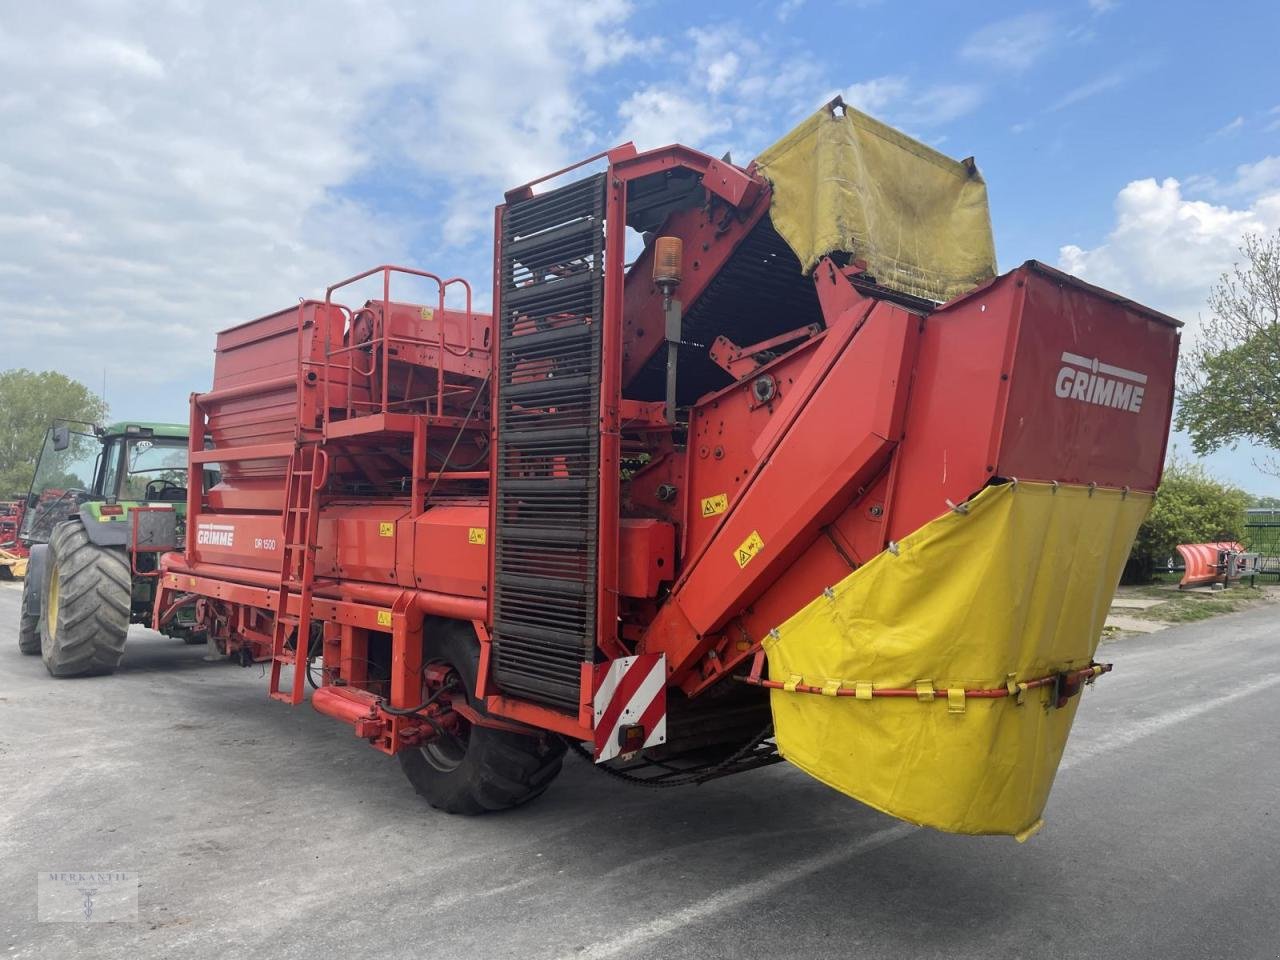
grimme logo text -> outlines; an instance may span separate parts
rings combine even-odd
[[[1098,359],[1081,356],[1065,351],[1061,358],[1064,365],[1060,368],[1055,381],[1055,392],[1058,398],[1078,400],[1135,413],[1140,413],[1145,391],[1147,375],[1104,363]]]
[[[197,527],[197,544],[230,547],[234,546],[234,527],[230,525],[206,523],[199,523]]]

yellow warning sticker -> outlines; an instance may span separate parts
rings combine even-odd
[[[388,627],[392,625],[392,613],[388,610],[378,610],[376,616],[377,624],[380,626],[386,626]]]
[[[394,534],[394,523],[390,522],[379,522],[379,537],[392,537]]]
[[[725,513],[728,505],[727,494],[721,493],[701,500],[701,516],[705,518]]]
[[[757,531],[753,531],[733,553],[740,568],[744,568],[764,547],[764,542]]]
[[[486,528],[480,527],[470,527],[468,534],[468,540],[470,544],[482,545],[486,544]]]
[[[425,306],[421,308],[420,316],[423,321],[431,321],[434,316],[434,309]]]

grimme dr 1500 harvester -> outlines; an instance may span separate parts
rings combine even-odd
[[[996,278],[985,188],[972,161],[957,163],[834,101],[745,169],[679,145],[640,154],[629,144],[508,193],[496,212],[493,317],[474,311],[466,282],[388,266],[372,270],[383,296],[346,306],[337,297],[354,282],[218,335],[213,390],[192,397],[190,470],[220,464],[219,484],[188,483],[186,551],[165,556],[156,627],[187,606],[223,653],[269,666],[271,697],[312,704],[400,763],[430,804],[459,814],[506,808],[538,796],[556,776],[567,744],[624,778],[663,784],[699,782],[786,758],[828,784],[893,815],[949,831],[1026,835],[1037,826],[1083,687],[1108,668],[1092,659],[1120,569],[1160,478],[1170,418],[1178,322],[1033,261]],[[391,277],[409,274],[434,285],[428,304],[393,299]]]

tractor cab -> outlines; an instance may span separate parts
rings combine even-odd
[[[185,512],[188,450],[187,429],[181,425],[123,423],[102,427],[71,421],[56,421],[47,432],[28,497],[20,536],[27,544],[48,542],[57,523],[78,517],[95,531],[94,540],[105,545],[122,546],[128,544],[132,509],[170,505],[178,515]]]

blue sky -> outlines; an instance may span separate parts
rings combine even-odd
[[[43,9],[0,2],[0,357],[0,365],[58,369],[98,386],[105,368],[113,415],[184,420],[187,393],[209,385],[213,331],[278,308],[379,261],[401,262],[470,277],[480,291],[489,286],[492,210],[503,189],[625,138],[645,148],[676,140],[744,162],[835,93],[957,158],[974,155],[988,182],[998,255],[1003,270],[1034,256],[1188,320],[1190,337],[1211,283],[1229,265],[1243,233],[1280,230],[1280,71],[1275,67],[1280,5],[1110,2],[979,4],[784,0],[780,3],[544,2],[473,3],[147,4],[98,0]],[[1257,473],[1249,449],[1211,457],[1211,469],[1254,492],[1280,495],[1280,481]]]

